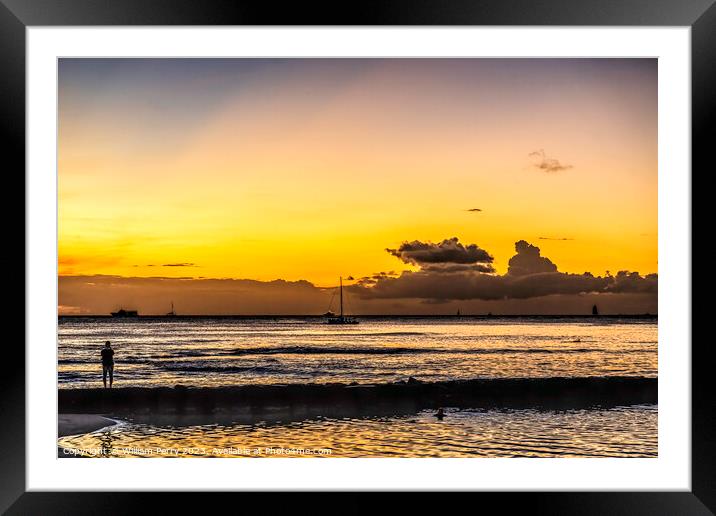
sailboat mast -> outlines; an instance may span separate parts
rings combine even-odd
[[[340,315],[342,318],[343,314],[343,298],[342,281],[342,277],[339,277],[340,287]]]

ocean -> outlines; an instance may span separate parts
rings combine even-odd
[[[290,318],[196,317],[116,319],[62,317],[58,327],[58,384],[61,389],[102,387],[100,349],[108,339],[115,350],[115,387],[230,386],[252,384],[358,383],[369,384],[404,381],[411,377],[424,382],[482,378],[606,377],[610,376],[657,377],[657,321],[649,318],[551,318],[547,317],[363,318],[358,325],[328,325],[318,318]],[[59,438],[58,445],[86,456],[287,457],[654,457],[658,455],[657,406],[640,404],[560,410],[445,407],[447,416],[439,421],[431,411],[359,417],[282,417],[250,423],[228,419],[208,422],[122,416],[119,424],[96,432]]]
[[[223,386],[245,384],[355,382],[362,383],[389,382],[413,377],[426,381],[477,378],[580,376],[638,376],[655,377],[657,373],[657,322],[653,319],[585,318],[364,318],[359,325],[328,325],[318,318],[249,319],[245,318],[62,318],[58,327],[58,381],[61,388],[98,387],[102,385],[100,349],[108,339],[115,351],[115,386]]]

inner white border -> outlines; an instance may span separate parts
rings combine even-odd
[[[27,470],[27,490],[116,490],[363,489],[558,490],[690,490],[690,339],[690,28],[510,28],[218,28],[57,28],[33,27],[27,29],[27,304],[26,308]],[[324,459],[225,460],[221,459],[58,460],[56,449],[56,371],[57,301],[56,220],[57,206],[56,168],[57,57],[83,57],[138,56],[246,56],[525,57],[659,57],[659,315],[659,458],[649,459]]]

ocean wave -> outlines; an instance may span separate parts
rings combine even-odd
[[[92,361],[88,359],[58,359],[58,365],[65,364],[63,365],[78,364],[84,364],[89,363]]]
[[[196,357],[205,356],[213,354],[221,354],[226,352],[226,350],[217,349],[213,349],[191,350],[178,350],[174,352],[170,355],[161,355],[161,357],[177,356],[188,357]]]
[[[386,332],[351,332],[317,333],[313,334],[305,333],[300,334],[300,336],[324,336],[328,337],[343,336],[364,337],[381,336],[419,336],[430,335],[426,332],[408,331],[390,331]]]
[[[177,372],[200,372],[223,373],[240,373],[244,372],[259,373],[267,373],[276,372],[276,369],[268,366],[228,366],[206,365],[188,364],[164,363],[160,365],[165,370]]]
[[[380,348],[376,347],[360,348],[288,346],[279,346],[275,347],[243,348],[234,350],[232,354],[236,356],[289,354],[308,355],[390,355],[413,354],[562,354],[585,353],[604,353],[613,354],[643,352],[649,350],[611,350],[599,348],[506,348],[461,349],[424,348],[394,347],[386,347]]]
[[[58,371],[58,381],[61,383],[76,381],[88,377],[87,373],[80,372],[76,372]]]
[[[232,354],[236,356],[255,355],[291,354],[310,355],[336,354],[337,355],[382,355],[401,354],[438,353],[442,350],[430,349],[408,348],[357,348],[323,347],[289,346],[278,346],[276,347],[246,348],[235,349]]]
[[[654,352],[650,349],[643,348],[629,349],[613,349],[580,347],[572,348],[486,348],[476,349],[454,348],[381,347],[331,347],[309,346],[266,346],[253,348],[242,348],[231,350],[209,350],[201,351],[187,350],[160,354],[115,356],[115,364],[153,364],[166,369],[177,371],[188,371],[203,359],[223,360],[238,357],[285,355],[320,356],[324,355],[345,356],[453,355],[537,355],[584,354],[627,355]],[[99,363],[98,359],[93,356],[85,358],[62,358],[58,360],[58,366],[67,366]],[[174,362],[178,359],[187,359],[187,362]],[[276,361],[276,358],[263,358],[268,361]]]

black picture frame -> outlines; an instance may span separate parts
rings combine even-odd
[[[196,25],[423,25],[472,26],[476,25],[639,26],[691,26],[692,118],[692,179],[698,169],[707,174],[707,160],[712,161],[712,146],[708,138],[716,119],[716,7],[713,0],[453,0],[441,2],[426,0],[393,0],[354,2],[287,2],[279,7],[267,1],[227,0],[0,0],[0,120],[5,178],[18,180],[16,192],[24,191],[25,143],[25,36],[28,26]],[[708,359],[710,342],[703,341],[692,344],[692,491],[686,492],[475,493],[482,508],[497,502],[501,513],[532,511],[559,514],[712,514],[716,513],[716,407],[710,386],[712,364]],[[145,513],[155,503],[161,503],[162,513],[183,512],[189,507],[186,493],[126,493],[26,492],[25,477],[25,353],[20,345],[6,346],[4,362],[14,364],[2,372],[0,397],[0,510],[12,514],[50,514]],[[205,493],[191,496],[211,498],[208,507],[239,503],[238,508],[267,501],[259,494]],[[444,510],[445,496],[431,498],[415,493],[410,499],[427,509],[433,506]],[[354,501],[343,501],[341,506],[357,511],[371,510],[375,503],[365,494]],[[294,493],[290,507],[300,507],[305,494]],[[17,258],[2,258],[7,270],[17,268]],[[284,506],[280,495],[272,494],[269,503],[274,507]],[[17,219],[16,210],[13,216],[6,214],[6,222]],[[450,494],[450,506],[460,503]]]

